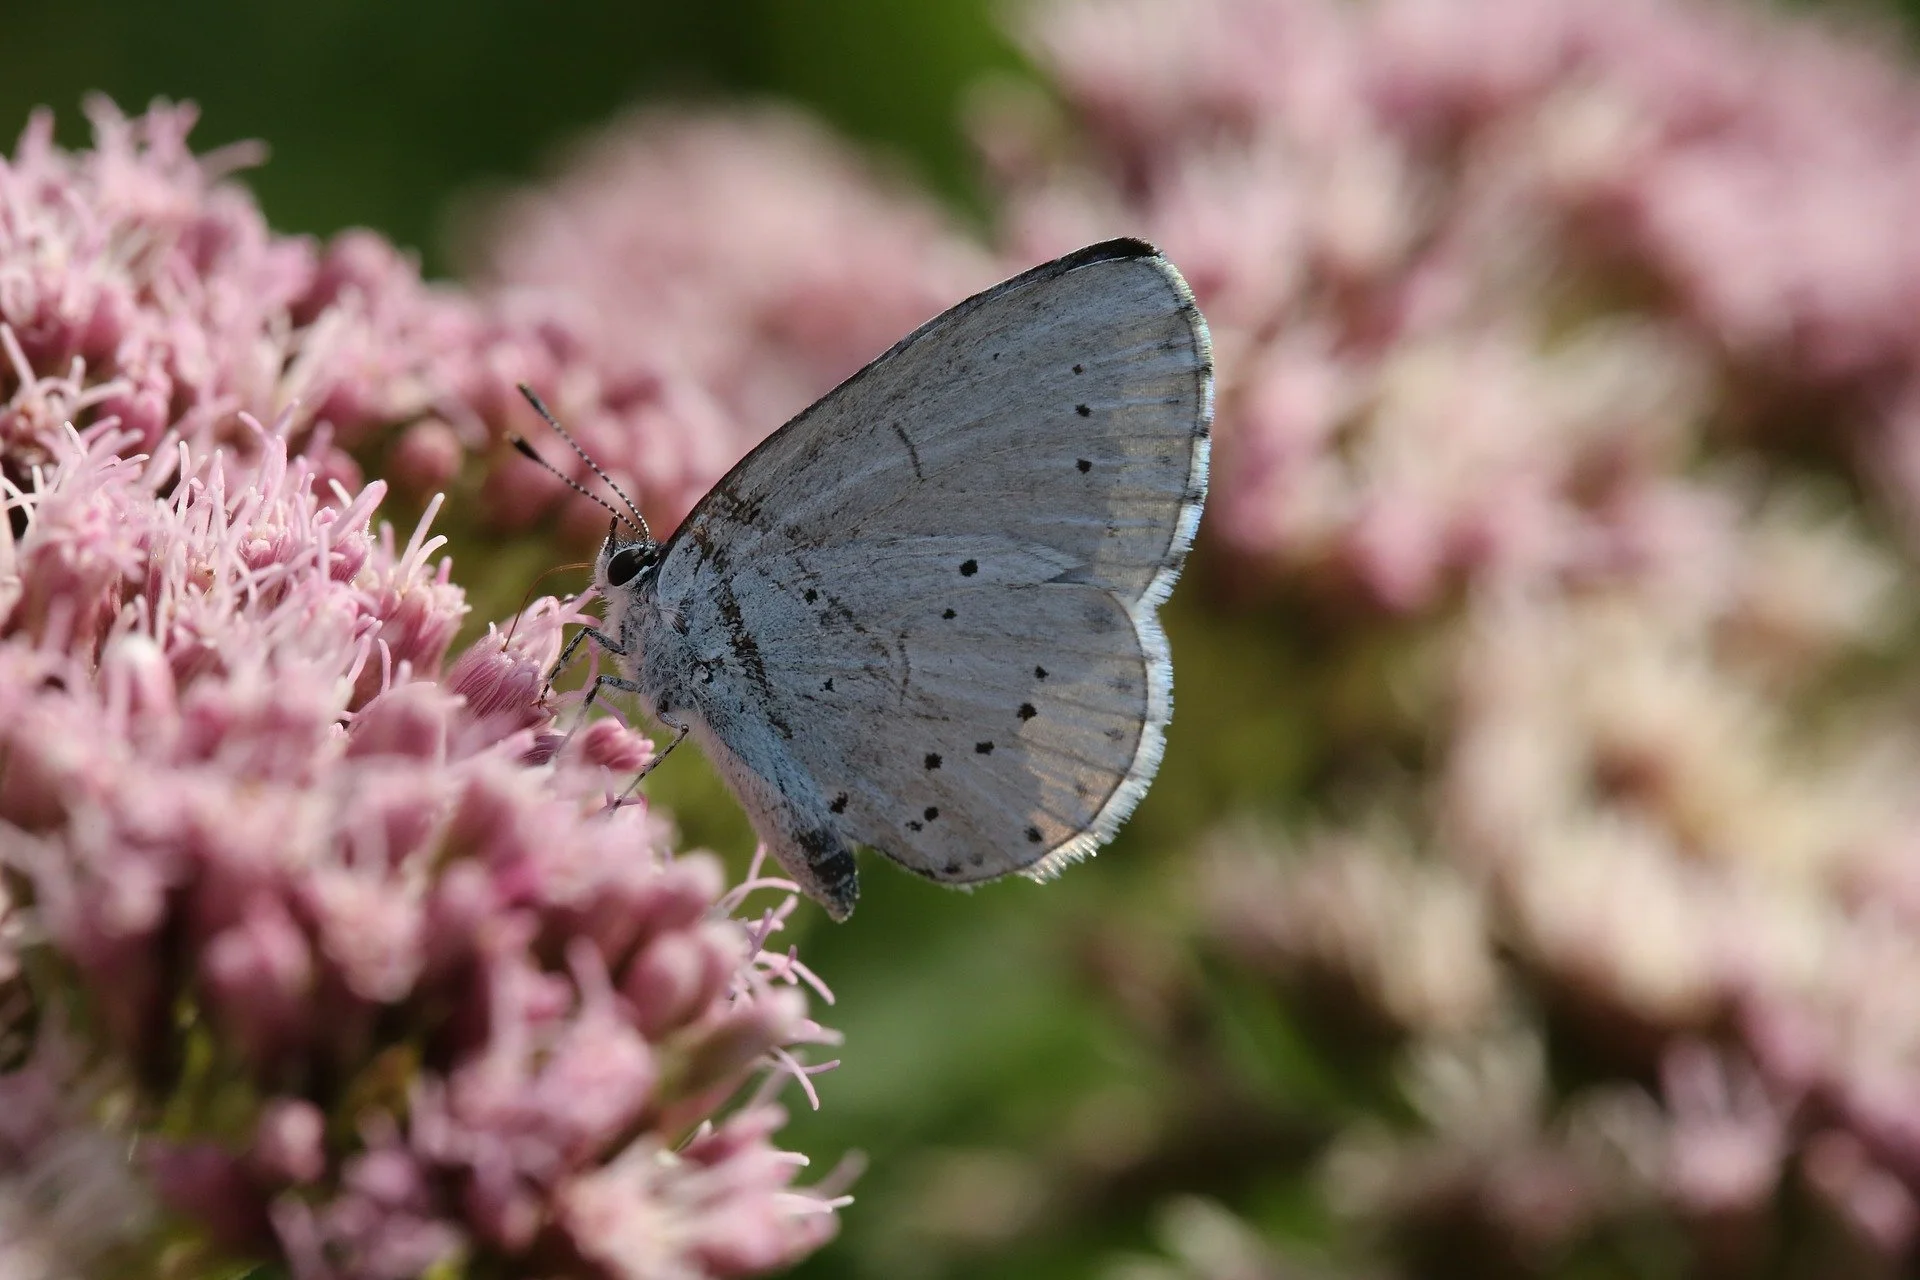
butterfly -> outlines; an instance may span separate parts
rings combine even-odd
[[[857,845],[942,884],[966,886],[1016,872],[1041,880],[1097,850],[1131,814],[1157,772],[1172,707],[1172,660],[1156,611],[1172,589],[1203,512],[1214,384],[1208,329],[1182,276],[1151,244],[1120,238],[1088,247],[1009,279],[927,322],[760,443],[702,498],[671,537],[658,543],[629,498],[598,553],[593,580],[605,603],[604,626],[577,631],[560,658],[563,668],[586,638],[616,657],[621,674],[601,674],[587,693],[625,689],[675,735],[654,763],[691,734],[730,785],[771,855],[834,919],[846,919],[858,899]]]

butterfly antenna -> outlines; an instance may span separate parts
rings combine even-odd
[[[540,582],[556,573],[572,570],[592,567],[589,562],[582,561],[556,566],[543,571],[535,577],[526,592],[502,643],[503,653],[510,645],[518,625],[528,606],[534,591]]]
[[[616,521],[626,523],[631,527],[633,522],[627,515],[614,507],[604,499],[558,469],[537,453],[530,443],[516,434],[510,434],[507,439],[517,451],[549,472],[570,488],[606,509],[613,515]],[[651,537],[643,522],[639,531],[651,541]]]
[[[649,526],[631,497],[617,485],[592,457],[564,428],[540,398],[527,383],[519,383],[517,388],[534,409],[626,506],[632,517],[627,523],[637,529],[648,542],[653,541]],[[560,473],[533,453],[522,439],[513,437],[516,448],[559,475]],[[614,509],[603,500],[596,499],[602,505]],[[574,487],[584,493],[584,489],[575,483]],[[616,517],[627,519],[615,510]]]

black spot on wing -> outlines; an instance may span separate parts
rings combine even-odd
[[[818,591],[809,587],[804,593],[804,598],[805,602],[810,604],[816,602],[818,598]]]
[[[995,745],[992,741],[982,741],[975,744],[974,749],[976,754],[987,755],[993,752]]]
[[[822,692],[834,692],[834,679],[830,677],[823,682],[822,687]]]
[[[911,831],[917,833],[923,829],[923,824],[918,820],[908,820],[905,825]]]
[[[830,811],[835,814],[845,813],[849,799],[847,793],[842,792],[837,794],[828,806]]]
[[[1081,418],[1090,418],[1092,411],[1088,404],[1082,403],[1075,406],[1075,411]]]
[[[1081,375],[1085,373],[1084,365],[1080,364],[1076,364],[1072,366],[1072,372],[1076,375]]]
[[[1044,680],[1048,678],[1049,672],[1042,666],[1036,666],[1034,669],[1034,677],[1039,680]]]
[[[1076,466],[1079,471],[1084,474],[1090,472],[1092,465],[1090,459],[1081,458],[1076,461]]]
[[[970,577],[975,575],[978,571],[978,564],[977,560],[970,558],[960,564],[959,571],[962,576]]]
[[[948,620],[954,619],[957,616],[955,610],[948,608],[942,612],[942,618]]]
[[[1018,710],[1018,716],[1023,722],[1033,718],[1038,714],[1032,703],[1022,703]]]
[[[930,822],[938,818],[940,810],[935,806],[927,806],[923,811],[923,815],[924,819]]]
[[[943,762],[940,754],[931,752],[924,757],[924,768],[929,771],[937,770],[941,767]]]
[[[1040,843],[1043,838],[1042,834],[1038,828],[1033,826],[1028,826],[1025,831],[1026,838],[1031,843]]]

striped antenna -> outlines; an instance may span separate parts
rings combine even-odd
[[[631,497],[615,483],[583,447],[564,429],[538,395],[524,382],[516,385],[523,396],[548,425],[564,440],[589,468],[626,506],[631,515],[629,519],[610,504],[567,476],[538,455],[522,437],[515,435],[508,437],[516,449],[560,478],[577,491],[597,502],[638,532],[646,542],[654,542],[648,524]]]
[[[616,523],[624,522],[631,526],[632,522],[628,517],[605,500],[554,466],[538,453],[528,441],[516,434],[511,434],[506,438],[517,451],[554,475],[570,488],[606,509],[612,514]],[[650,534],[646,529],[643,522],[639,532],[650,542]]]

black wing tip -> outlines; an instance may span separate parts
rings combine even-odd
[[[1056,277],[1084,267],[1111,262],[1149,262],[1173,285],[1179,310],[1202,335],[1200,343],[1202,361],[1211,377],[1212,366],[1210,341],[1204,335],[1205,323],[1190,285],[1170,260],[1152,243],[1133,237],[1121,237],[1093,244],[1060,258],[1008,283],[1012,284],[1033,277]]]
[[[1162,257],[1157,247],[1141,239],[1130,237],[1120,237],[1090,245],[1058,259],[1055,265],[1062,270],[1071,270],[1098,263]]]

